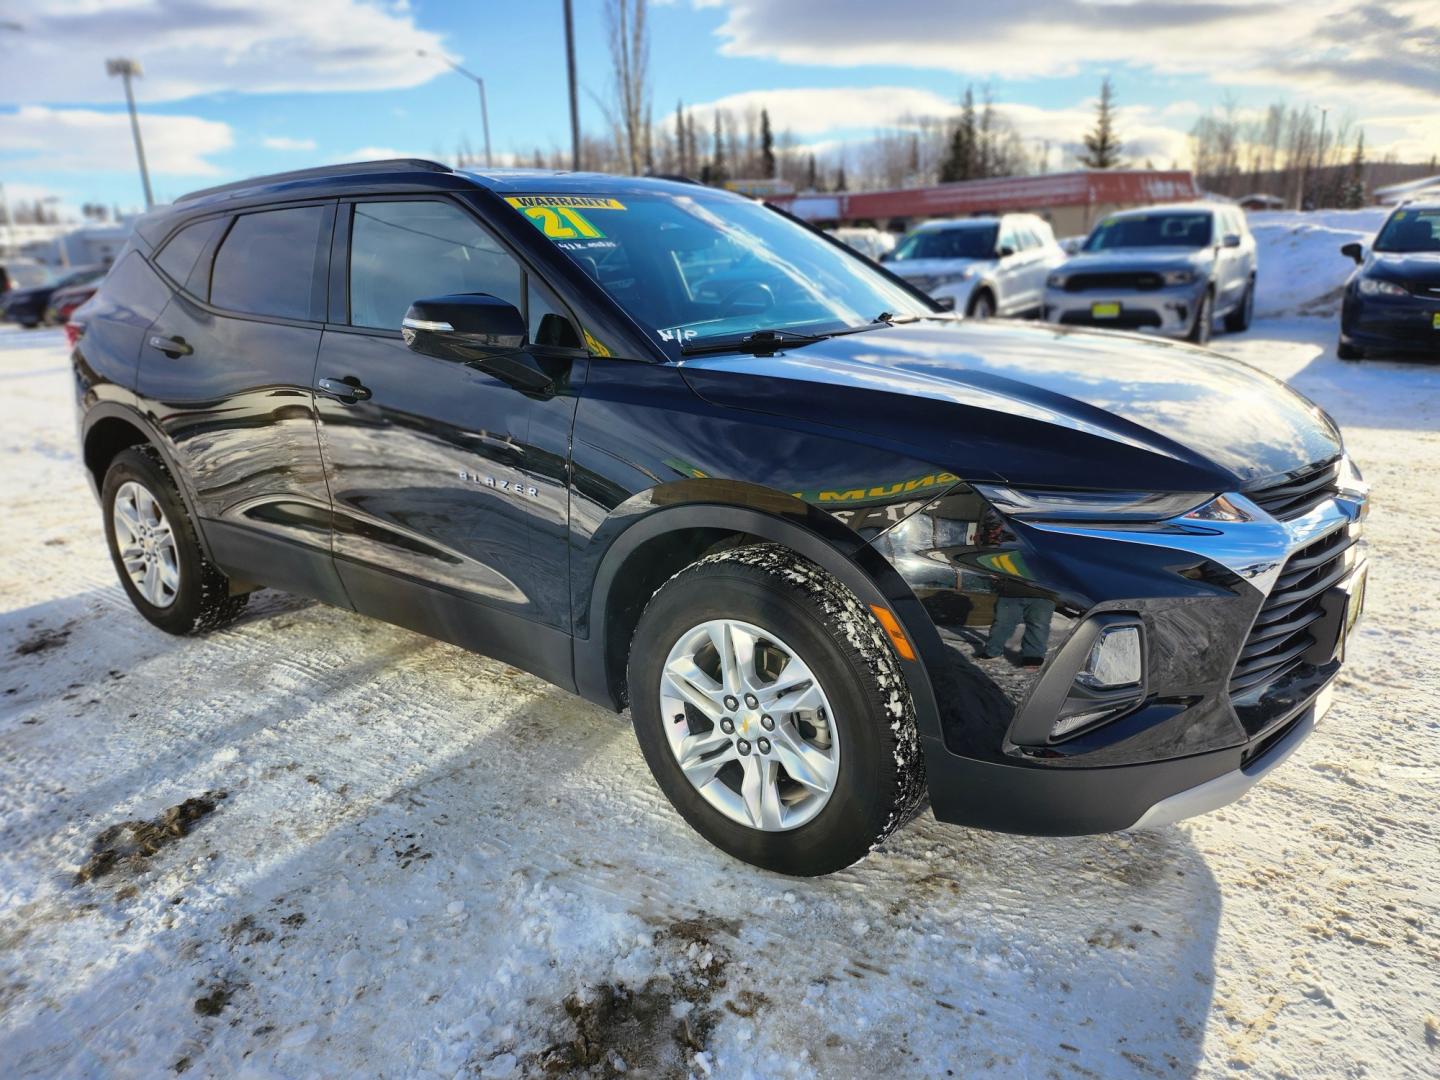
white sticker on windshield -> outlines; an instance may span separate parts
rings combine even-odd
[[[697,336],[697,332],[692,329],[674,328],[676,329],[660,329],[658,332],[662,340],[669,342],[686,342],[692,340]]]

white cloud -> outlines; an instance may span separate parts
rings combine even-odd
[[[417,57],[417,50],[444,52],[441,36],[419,28],[406,5],[364,0],[10,0],[4,14],[26,28],[9,36],[0,76],[0,101],[92,102],[119,98],[118,81],[105,75],[104,57],[130,56],[144,64],[145,75],[136,85],[137,96],[146,101],[174,100],[205,93],[228,91],[249,92],[371,90],[415,86],[444,70],[436,61]]]
[[[262,145],[268,149],[280,151],[312,151],[316,149],[316,141],[312,138],[297,138],[286,136],[265,136],[261,140]]]
[[[103,112],[86,109],[60,109],[28,104],[11,113],[0,113],[0,148],[7,152],[6,164],[10,169],[95,172],[128,171],[137,167],[128,116],[123,112]],[[192,116],[140,113],[139,119],[147,162],[152,173],[211,177],[221,171],[206,156],[230,149],[235,141],[229,124]]]

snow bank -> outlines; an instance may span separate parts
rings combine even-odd
[[[1340,292],[1355,265],[1338,251],[1343,244],[1354,241],[1370,242],[1389,210],[1377,207],[1350,211],[1333,210],[1309,213],[1293,212],[1263,212],[1250,215],[1249,222],[1258,244],[1259,271],[1257,279],[1256,314],[1262,317],[1300,314],[1329,315],[1338,311]]]

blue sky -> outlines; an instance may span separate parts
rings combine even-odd
[[[674,0],[650,7],[655,110],[666,115],[676,103],[768,104],[779,128],[831,154],[902,113],[944,115],[966,82],[989,83],[1002,109],[1027,138],[1062,146],[1083,132],[1101,74],[1112,74],[1122,107],[1122,131],[1135,158],[1186,164],[1186,132],[1199,114],[1229,98],[1242,110],[1280,100],[1323,107],[1365,126],[1370,146],[1422,161],[1440,148],[1440,2],[1395,0],[1385,5],[1326,0],[1299,5],[1251,0],[1011,0],[1002,6],[931,0]],[[561,0],[497,3],[484,0],[0,0],[0,18],[25,28],[0,31],[0,176],[13,200],[55,193],[71,206],[87,199],[133,207],[140,198],[119,82],[104,77],[105,57],[131,54],[147,66],[136,90],[158,198],[243,175],[390,152],[452,155],[463,140],[478,152],[483,140],[473,84],[414,53],[419,48],[445,52],[486,77],[494,148],[498,154],[568,144]],[[602,0],[575,0],[583,125],[597,132],[604,122],[594,97],[608,95],[609,60]]]

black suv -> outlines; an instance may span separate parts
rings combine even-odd
[[[84,453],[121,583],[146,619],[177,635],[222,626],[258,587],[275,587],[357,610],[502,659],[615,710],[630,707],[639,744],[662,790],[699,833],[741,859],[790,874],[824,874],[854,861],[927,804],[941,820],[1023,833],[1076,834],[1161,824],[1233,801],[1313,729],[1363,597],[1365,489],[1327,415],[1268,375],[1192,347],[1088,330],[959,321],[896,277],[774,208],[687,182],[531,171],[470,173],[422,161],[388,161],[286,174],[199,192],[148,215],[84,316],[74,360]]]

